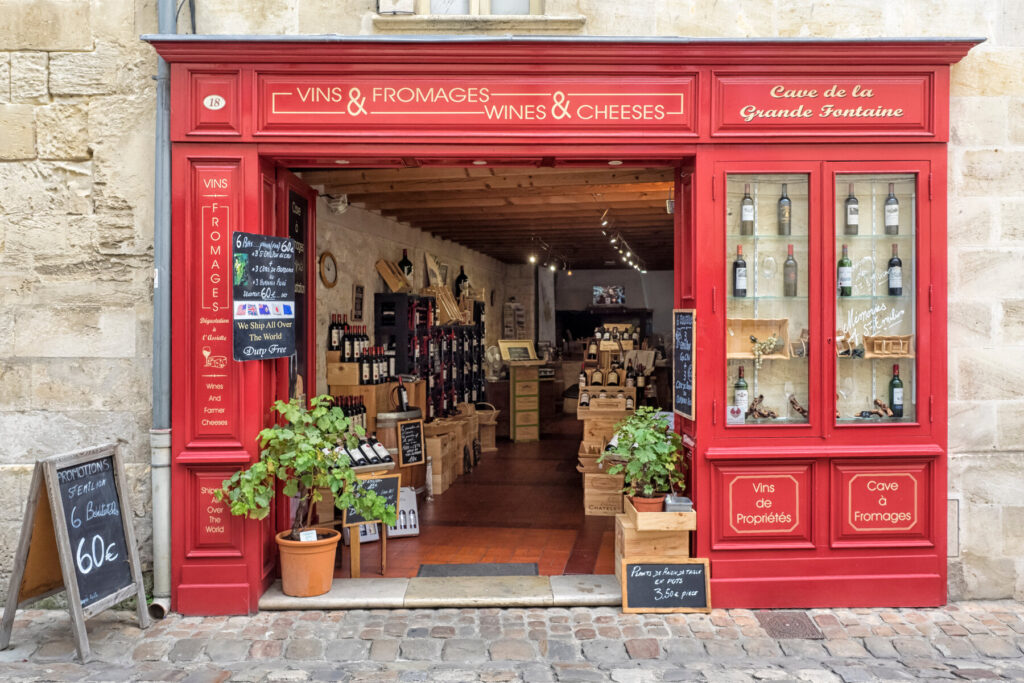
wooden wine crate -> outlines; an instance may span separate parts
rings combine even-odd
[[[332,362],[328,361],[326,365],[327,371],[327,385],[332,386],[358,385],[360,380],[360,372],[359,363],[350,363]]]
[[[411,285],[405,275],[398,266],[397,263],[389,261],[385,259],[379,259],[374,266],[392,293],[407,292],[411,290]]]
[[[864,335],[864,344],[865,358],[914,358],[914,335],[888,335],[872,336]]]
[[[595,458],[601,455],[607,442],[603,439],[597,442],[589,442],[585,441],[581,442],[578,454],[581,458],[586,457],[591,457]]]
[[[606,443],[611,440],[615,433],[615,427],[622,419],[632,413],[623,413],[619,415],[611,414],[600,414],[596,415],[588,414],[579,419],[584,419],[583,441],[590,443],[594,443],[601,442]]]
[[[602,389],[606,390],[610,395],[614,396],[619,390],[623,391],[625,396],[629,396],[636,397],[636,387],[627,387],[623,385],[607,386],[609,385],[593,385],[587,384],[585,388],[592,398],[597,396]],[[588,373],[588,381],[589,383],[592,371]]]
[[[689,532],[680,530],[664,531],[639,531],[627,515],[617,515],[615,526],[615,550],[618,555],[627,558],[638,556],[663,556],[677,558],[689,558]]]
[[[726,354],[728,359],[753,359],[751,336],[756,337],[759,341],[763,341],[774,335],[778,340],[775,352],[768,354],[763,354],[761,358],[770,359],[786,359],[790,358],[789,327],[789,319],[766,319],[728,318],[727,322],[726,339]]]
[[[497,452],[496,441],[496,424],[480,424],[479,428],[480,432],[481,452],[486,453]]]
[[[426,437],[424,441],[426,454],[431,460],[432,486],[434,495],[440,495],[449,488],[454,479],[454,473],[453,462],[455,437],[449,433],[432,437]]]
[[[597,420],[610,421],[612,426],[634,414],[634,410],[625,410],[625,399],[591,399],[591,406],[577,407],[577,419],[586,421]],[[602,404],[594,405],[594,400],[599,401],[617,401],[614,407],[602,407]],[[610,433],[607,438],[612,438]]]
[[[692,511],[688,512],[638,512],[627,497],[624,503],[625,515],[634,528],[641,532],[671,532],[696,530],[696,513]]]
[[[623,475],[614,475],[591,473],[583,473],[584,497],[584,511],[586,515],[599,516],[611,516],[621,514],[623,497],[621,492],[624,480]]]

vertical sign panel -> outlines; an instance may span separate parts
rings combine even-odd
[[[191,349],[193,399],[191,403],[193,424],[192,438],[203,440],[229,440],[240,446],[240,408],[237,395],[230,389],[237,380],[237,368],[232,361],[231,278],[231,234],[238,222],[238,207],[239,167],[234,164],[214,164],[193,166],[193,218],[198,229],[190,256],[196,276],[190,284],[190,332],[188,339]]]
[[[235,361],[264,360],[289,357],[295,352],[295,246],[291,239],[235,231],[232,238],[233,247],[232,280],[233,298],[234,338],[233,353]]]
[[[672,356],[673,378],[673,404],[674,412],[690,420],[694,420],[694,394],[695,346],[694,342],[696,309],[674,309],[673,314],[673,341]]]

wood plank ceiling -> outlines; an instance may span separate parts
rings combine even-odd
[[[666,200],[672,197],[674,170],[667,168],[618,168],[614,169],[475,167],[315,170],[303,172],[303,180],[331,195],[347,195],[351,204],[403,222],[441,238],[448,239],[508,263],[524,263],[533,252],[541,262],[553,255],[576,269],[627,267],[602,232],[602,215],[610,222],[605,231],[621,234],[650,270],[673,269],[673,217],[666,212]],[[550,247],[546,253],[540,242]]]

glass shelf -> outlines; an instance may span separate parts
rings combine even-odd
[[[758,300],[759,301],[795,301],[806,300],[808,296],[784,296],[764,295],[748,296],[746,297],[737,297],[729,296],[730,300],[737,302]]]

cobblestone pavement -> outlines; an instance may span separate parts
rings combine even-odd
[[[0,653],[1,680],[321,681],[731,681],[784,680],[827,682],[990,679],[1024,680],[1024,603],[1002,601],[957,603],[938,609],[837,609],[800,611],[812,619],[820,638],[770,638],[752,610],[716,610],[708,614],[626,615],[613,608],[382,610],[262,612],[251,617],[184,617],[172,615],[143,632],[136,627],[133,612],[106,612],[87,622],[94,660],[85,665],[76,664],[67,615],[59,611],[28,610],[17,614],[11,648]]]

